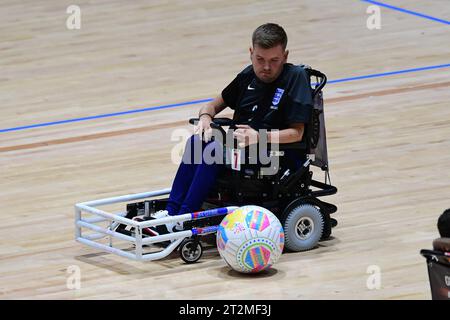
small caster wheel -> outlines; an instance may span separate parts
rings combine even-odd
[[[190,238],[188,239],[184,239],[180,245],[179,247],[179,251],[181,259],[185,262],[189,264],[197,262],[201,257],[203,253],[203,248],[201,244],[198,240]]]

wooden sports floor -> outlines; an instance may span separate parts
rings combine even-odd
[[[381,6],[381,29],[368,30],[366,23],[371,14],[365,11],[374,3],[359,0],[251,1],[187,1],[51,0],[25,1],[3,0],[0,7],[0,299],[431,299],[425,259],[418,253],[422,249],[431,249],[432,240],[437,237],[436,219],[450,204],[450,10],[448,0],[416,1],[388,0]],[[333,239],[308,252],[284,254],[271,271],[255,277],[243,276],[230,271],[217,253],[212,251],[197,264],[186,265],[175,255],[157,262],[136,262],[84,246],[74,241],[74,203],[170,187],[177,165],[171,162],[171,150],[180,142],[171,138],[176,129],[192,130],[186,120],[196,115],[202,103],[182,104],[215,97],[249,62],[250,33],[264,22],[277,22],[285,28],[289,38],[290,62],[308,64],[327,74],[330,83],[324,89],[326,120],[332,183],[338,187],[339,193],[326,199],[338,206]],[[66,8],[73,3],[81,7],[81,30],[68,30]],[[81,273],[81,289],[67,288],[69,266],[77,266]],[[372,270],[379,270],[379,287],[367,286]],[[160,106],[170,106],[125,114],[120,112]]]

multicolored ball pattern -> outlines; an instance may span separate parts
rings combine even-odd
[[[219,226],[217,233],[217,245],[220,255],[231,268],[239,272],[246,273],[256,273],[269,268],[278,260],[282,253],[284,245],[284,232],[281,224],[277,217],[267,209],[257,206],[249,205],[238,208],[224,218]]]

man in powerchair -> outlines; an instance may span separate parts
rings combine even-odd
[[[256,144],[263,138],[269,143],[273,142],[281,144],[297,142],[302,140],[305,128],[310,119],[313,105],[309,77],[303,67],[287,63],[288,54],[287,45],[287,35],[282,27],[273,23],[267,23],[260,26],[252,33],[252,47],[249,48],[251,64],[241,71],[231,83],[224,89],[220,95],[200,109],[198,122],[195,128],[195,134],[188,139],[182,160],[176,174],[167,203],[165,210],[161,210],[152,215],[153,219],[193,212],[200,210],[209,193],[214,186],[219,174],[224,168],[224,164],[205,161],[204,154],[214,154],[220,149],[219,142],[211,139],[212,135],[211,123],[215,116],[227,107],[234,109],[233,124],[229,129],[234,129],[233,135],[239,148],[245,148],[252,144]],[[165,229],[160,227],[155,230],[155,235],[184,229],[182,224],[167,224]],[[301,160],[294,150],[288,150],[286,159]],[[200,160],[194,146],[200,146],[201,155]],[[267,130],[262,138],[261,129]]]

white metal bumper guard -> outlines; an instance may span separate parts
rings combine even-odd
[[[162,235],[143,238],[142,230],[147,227],[192,220],[200,219],[214,216],[225,215],[233,211],[239,207],[229,207],[219,208],[157,219],[140,222],[125,218],[126,212],[114,214],[95,208],[99,206],[150,198],[169,194],[171,189],[169,188],[150,192],[114,197],[75,204],[75,233],[76,241],[89,246],[111,253],[134,260],[141,261],[149,261],[161,259],[167,256],[176,249],[183,240],[194,235],[201,235],[216,232],[218,227],[194,228],[190,230],[178,231]],[[142,246],[166,241],[172,241],[167,247],[157,252],[144,253]],[[113,238],[119,239],[134,244],[134,253],[131,251],[126,251],[113,246]],[[134,227],[134,236],[127,235],[114,231],[120,223],[129,226]],[[97,241],[109,236],[109,245],[97,242]],[[83,235],[82,228],[86,228],[96,233]],[[91,213],[94,217],[82,218],[82,212]],[[105,227],[97,225],[98,223],[110,221],[109,226]]]

